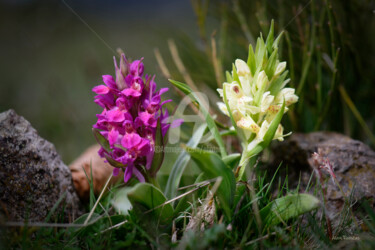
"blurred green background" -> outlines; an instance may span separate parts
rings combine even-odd
[[[87,147],[95,142],[91,132],[91,127],[95,122],[96,118],[95,114],[101,111],[93,101],[94,95],[91,91],[92,87],[101,83],[101,74],[114,74],[113,59],[117,48],[122,48],[126,55],[134,59],[145,57],[146,73],[157,74],[158,70],[153,51],[156,47],[166,47],[166,38],[173,37],[177,34],[186,33],[196,37],[194,13],[189,1],[139,1],[135,0],[123,1],[64,1],[20,0],[18,1],[0,1],[0,42],[0,65],[2,77],[0,87],[0,113],[11,108],[31,122],[40,135],[54,144],[65,162],[69,163]],[[166,81],[159,74],[156,79],[159,85],[167,85]]]
[[[1,0],[0,5],[0,66],[2,77],[0,87],[0,112],[11,108],[31,122],[41,136],[54,143],[65,162],[69,163],[87,147],[95,142],[91,132],[91,127],[101,109],[93,103],[92,87],[101,83],[101,74],[114,74],[112,58],[118,48],[122,48],[126,55],[134,59],[143,57],[147,73],[156,74],[159,86],[170,86],[158,67],[153,50],[159,48],[172,78],[181,81],[186,80],[178,69],[169,47],[167,40],[173,38],[188,74],[199,89],[209,94],[213,111],[219,114],[218,120],[229,123],[228,119],[224,119],[214,107],[218,79],[223,79],[224,70],[231,70],[231,64],[237,57],[246,60],[249,43],[253,43],[260,33],[267,34],[271,20],[275,19],[275,32],[286,31],[280,47],[281,58],[287,61],[291,79],[290,85],[299,91],[300,101],[283,121],[287,130],[307,132],[318,130],[332,130],[347,134],[374,147],[375,115],[375,72],[374,68],[375,50],[375,2],[368,0],[330,1],[326,0],[304,1],[290,0],[247,1],[161,0],[93,1]],[[216,44],[216,59],[219,64],[220,74],[216,76],[213,62],[213,39]],[[169,95],[178,103],[179,97],[170,91]]]

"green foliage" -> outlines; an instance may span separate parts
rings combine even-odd
[[[215,139],[220,148],[220,152],[223,157],[227,155],[225,148],[224,143],[217,127],[214,120],[206,108],[199,99],[199,97],[193,92],[189,86],[183,83],[173,80],[169,80],[173,85],[190,97],[192,101],[199,105],[201,111],[206,120],[208,128],[209,128]]]
[[[187,148],[188,152],[201,170],[208,179],[222,177],[220,185],[217,191],[217,195],[220,201],[220,205],[223,209],[229,220],[231,217],[231,208],[233,201],[235,189],[236,185],[234,175],[232,169],[227,166],[220,157],[220,156],[214,153],[200,149]]]
[[[157,188],[153,185],[148,183],[138,183],[130,190],[127,193],[128,198],[132,205],[134,211],[140,214],[149,213],[159,221],[164,224],[172,221],[173,212],[173,208],[170,203],[164,204],[167,200],[163,193]]]
[[[165,193],[166,197],[170,198],[174,198],[177,194],[177,190],[179,186],[182,175],[190,159],[190,155],[184,150],[180,154],[174,164],[170,173],[164,193]],[[207,126],[206,124],[202,124],[192,136],[192,137],[187,144],[188,147],[194,147],[198,146],[199,143]]]
[[[279,198],[275,200],[270,203],[260,211],[260,213],[264,223],[270,225],[276,225],[281,222],[285,223],[288,220],[315,209],[319,207],[320,203],[318,199],[311,195],[307,194],[293,194],[283,197]]]

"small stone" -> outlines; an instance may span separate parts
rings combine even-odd
[[[70,170],[62,161],[52,144],[39,136],[37,132],[26,119],[16,114],[14,110],[9,110],[0,114],[0,212],[7,220],[14,221],[22,221],[27,218],[30,221],[44,221],[49,212],[61,196],[66,195],[50,220],[52,221],[64,211],[64,222],[71,222],[82,214],[80,202],[74,188]]]

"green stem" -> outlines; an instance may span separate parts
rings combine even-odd
[[[243,176],[245,172],[246,166],[248,165],[249,159],[248,157],[247,159],[245,152],[243,152],[241,156],[240,162],[239,164],[240,168],[237,178],[237,182],[242,180],[243,178]]]
[[[160,186],[157,180],[157,176],[153,177],[150,176],[147,180],[147,182],[148,182],[153,185],[157,188],[160,189]]]

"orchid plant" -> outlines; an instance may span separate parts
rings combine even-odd
[[[283,127],[280,123],[282,115],[288,111],[288,107],[299,100],[294,88],[284,88],[291,79],[287,79],[286,62],[280,62],[278,56],[278,43],[281,37],[282,33],[273,41],[273,23],[272,21],[270,32],[265,43],[262,37],[258,37],[255,52],[250,44],[247,62],[237,59],[233,65],[233,70],[231,74],[227,73],[227,82],[224,83],[222,89],[217,89],[224,102],[219,102],[218,106],[223,113],[231,118],[232,124],[236,130],[241,140],[243,147],[243,151],[239,166],[240,164],[238,179],[239,180],[243,177],[244,171],[249,159],[268,146],[272,139],[276,139],[282,142],[284,137],[292,133],[283,134]]]
[[[166,92],[169,88],[163,88],[158,90],[153,76],[144,75],[144,65],[142,60],[136,60],[131,63],[127,60],[124,54],[121,54],[119,67],[114,57],[116,80],[110,75],[104,75],[103,78],[104,85],[99,85],[93,88],[93,92],[97,94],[94,102],[103,108],[102,113],[97,115],[98,120],[93,127],[93,131],[97,140],[101,145],[99,155],[104,158],[114,167],[113,172],[114,176],[118,175],[120,171],[124,171],[124,182],[127,183],[132,177],[136,177],[141,183],[146,181],[154,183],[156,174],[162,163],[163,157],[163,150],[155,151],[155,146],[164,146],[164,142],[163,138],[166,134],[171,124],[167,123],[168,117],[168,110],[163,111],[163,105],[173,100],[161,101],[161,95]]]
[[[220,132],[218,124],[200,98],[187,84],[173,80],[169,81],[183,93],[190,97],[192,104],[198,107],[206,121],[194,133],[173,165],[163,191],[156,181],[156,174],[160,167],[164,157],[164,150],[154,150],[158,146],[164,147],[168,128],[182,124],[180,119],[169,118],[168,112],[163,110],[163,105],[171,100],[161,101],[161,96],[168,88],[157,90],[154,76],[144,75],[143,59],[129,62],[122,53],[119,67],[115,61],[116,78],[107,75],[103,76],[104,85],[95,86],[93,90],[97,95],[94,101],[103,108],[103,112],[97,115],[98,121],[93,127],[94,134],[101,147],[99,155],[104,158],[114,167],[113,174],[117,175],[120,171],[124,171],[124,181],[128,182],[133,177],[141,182],[116,196],[114,200],[114,206],[126,214],[131,207],[142,219],[145,214],[154,215],[158,225],[171,223],[190,203],[182,198],[205,186],[213,191],[207,193],[205,209],[210,205],[210,211],[215,211],[215,203],[228,222],[232,221],[237,207],[241,206],[241,198],[245,193],[245,170],[250,164],[250,160],[268,146],[273,139],[281,141],[286,135],[280,121],[289,106],[298,101],[294,88],[285,88],[290,79],[287,79],[286,62],[281,62],[278,57],[278,46],[282,33],[274,40],[273,21],[266,41],[258,37],[255,52],[250,44],[247,62],[240,59],[236,59],[231,73],[226,72],[226,81],[218,91],[223,102],[218,103],[219,109],[230,118],[232,127]],[[289,195],[275,200],[256,213],[258,231],[262,220],[269,225],[274,225],[318,207],[319,201],[313,196],[306,194]],[[179,195],[181,177],[191,158],[202,172],[195,184],[192,184],[193,190]],[[223,134],[237,135],[242,147],[243,152],[228,154],[223,138]],[[198,147],[204,134],[208,130],[211,137],[219,147],[219,153],[208,151]],[[255,200],[254,188],[250,187],[251,199]],[[123,205],[123,196],[130,205]]]

